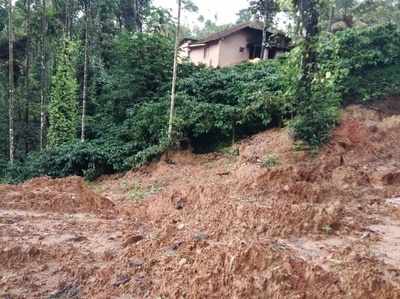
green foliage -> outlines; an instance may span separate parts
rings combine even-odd
[[[285,89],[282,70],[284,63],[283,59],[274,61],[267,61],[256,64],[243,64],[234,67],[214,70],[205,68],[200,69],[187,78],[180,80],[178,87],[177,116],[181,121],[181,125],[185,136],[191,139],[213,137],[218,139],[231,138],[233,134],[240,136],[256,132],[266,128],[273,123],[277,124],[281,122],[283,117],[281,101]]]
[[[395,64],[369,70],[364,76],[355,76],[351,79],[353,84],[357,88],[352,88],[351,92],[352,92],[351,96],[354,98],[364,101],[364,102],[378,99],[383,96],[400,95],[400,64]]]
[[[261,164],[264,167],[268,168],[272,168],[278,166],[280,163],[279,157],[273,154],[268,154],[270,155],[267,155],[262,159]]]
[[[97,116],[101,119],[95,120],[105,122],[102,118],[105,114],[112,116],[112,122],[122,123],[129,111],[137,104],[147,101],[152,98],[159,97],[165,94],[170,86],[170,80],[172,72],[173,50],[173,45],[171,41],[160,34],[134,33],[125,32],[118,35],[115,40],[113,46],[113,59],[110,64],[110,71],[103,74],[102,83],[102,90],[99,98],[96,102],[97,106]]]
[[[345,30],[334,35],[330,34],[322,35],[317,43],[318,61],[318,70],[314,75],[311,94],[307,98],[302,106],[293,106],[298,115],[291,123],[294,137],[303,140],[311,146],[319,146],[329,140],[331,130],[337,123],[339,115],[338,111],[343,100],[360,100],[365,101],[375,99],[387,95],[399,93],[398,83],[399,79],[398,71],[400,67],[400,33],[399,28],[391,24],[369,28]],[[300,60],[299,52],[291,52],[293,64]]]
[[[207,151],[220,144],[228,145],[235,139],[252,134],[272,126],[278,126],[288,121],[294,138],[304,141],[306,147],[314,148],[328,141],[333,127],[338,123],[339,109],[345,99],[368,101],[386,95],[399,93],[400,39],[398,28],[390,25],[373,28],[355,29],[321,36],[316,45],[318,66],[311,85],[311,92],[299,106],[298,96],[302,47],[294,48],[289,55],[280,59],[219,69],[212,69],[184,64],[180,66],[176,103],[175,138],[189,140],[197,151]],[[128,170],[161,156],[170,145],[166,138],[169,107],[169,92],[171,76],[172,44],[157,34],[124,34],[112,41],[112,47],[118,55],[107,66],[99,67],[99,74],[93,92],[99,94],[89,112],[89,125],[90,139],[87,143],[73,142],[50,148],[41,154],[33,154],[23,162],[8,169],[7,179],[14,182],[41,175],[59,177],[76,174],[92,179],[102,174]],[[278,162],[272,157],[265,157],[265,165],[270,168]]]
[[[49,107],[49,120],[48,143],[50,147],[54,147],[73,142],[76,137],[76,130],[78,122],[77,97],[78,86],[75,74],[73,62],[73,57],[75,53],[75,47],[72,42],[65,40],[61,49],[57,57],[57,62],[56,71],[53,79],[53,83],[51,89],[51,97]]]
[[[103,174],[118,172],[131,169],[127,162],[131,150],[128,145],[122,144],[104,144],[93,142],[88,142],[82,143],[78,141],[70,144],[64,144],[58,147],[48,149],[39,154],[32,154],[22,163],[17,163],[12,167],[9,168],[7,176],[9,182],[18,182],[38,176],[63,177],[73,175],[83,176],[90,180],[94,179]]]

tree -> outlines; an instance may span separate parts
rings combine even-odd
[[[75,48],[74,44],[67,39],[65,39],[57,57],[56,64],[56,69],[51,90],[51,97],[49,107],[49,123],[48,142],[50,147],[56,147],[63,144],[73,142],[76,137],[76,131],[78,118],[77,103],[77,95],[78,85],[75,76],[74,67],[72,61]]]
[[[266,59],[268,56],[268,49],[270,46],[269,40],[271,35],[267,35],[268,30],[272,29],[273,24],[273,20],[276,13],[278,9],[277,3],[273,0],[250,0],[250,10],[255,14],[257,19],[261,19],[263,21],[263,25],[262,50],[262,54],[261,52],[262,59]]]
[[[9,0],[8,5],[8,16],[9,22],[8,26],[9,38],[9,155],[10,163],[13,164],[14,160],[15,147],[14,140],[14,107],[15,97],[14,74],[14,38],[13,15],[13,7],[12,0]]]
[[[399,25],[400,23],[400,0],[366,0],[361,2],[352,9],[352,13],[356,20],[368,25],[391,23]]]
[[[85,5],[85,24],[84,57],[84,63],[83,86],[82,104],[81,125],[81,142],[85,142],[86,117],[87,95],[87,87],[88,73],[89,53],[88,55],[89,47],[88,31],[89,15],[89,10],[88,6],[90,6],[90,2],[89,0],[87,4],[85,0],[84,7]]]
[[[252,21],[254,17],[253,12],[248,8],[244,8],[246,9],[241,9],[237,14],[238,20],[237,18],[236,24],[239,24],[247,22]]]
[[[28,136],[29,136],[30,126],[30,102],[31,70],[32,44],[31,33],[32,35],[31,28],[31,0],[26,0],[25,2],[26,8],[25,6],[26,12],[26,29],[25,29],[27,37],[27,43],[25,51],[25,93],[24,91],[25,97],[25,104],[24,119],[25,125],[24,132],[26,136],[25,141],[25,152],[26,156],[29,152],[30,145]]]
[[[176,88],[177,72],[177,68],[178,50],[179,46],[180,28],[181,12],[182,0],[178,0],[178,15],[176,29],[175,43],[174,54],[173,77],[172,79],[171,98],[170,114],[168,132],[168,137],[171,142],[172,137],[173,125],[173,124],[175,112],[175,92]]]
[[[120,11],[125,28],[129,31],[138,32],[143,32],[143,25],[144,17],[150,8],[150,0],[121,0],[120,7]]]
[[[319,31],[318,24],[318,0],[299,0],[297,4],[301,18],[305,33],[304,42],[303,56],[302,61],[302,76],[301,80],[302,90],[302,97],[307,98],[311,93],[311,86],[313,79],[313,77],[317,70],[317,65],[316,61],[317,57],[315,42],[316,37]]]
[[[41,22],[40,41],[40,138],[40,148],[41,152],[44,148],[45,144],[46,115],[47,97],[47,90],[48,86],[47,81],[46,55],[47,41],[47,26],[48,28],[47,17],[46,0],[41,0],[41,7],[40,18]]]

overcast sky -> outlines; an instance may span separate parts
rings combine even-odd
[[[203,15],[206,19],[210,19],[214,20],[214,16],[217,15],[217,23],[220,24],[232,23],[236,21],[237,17],[236,15],[241,9],[246,8],[248,4],[248,0],[193,0],[194,3],[199,7],[200,11],[200,15]],[[167,8],[176,8],[177,4],[177,0],[154,0],[154,5],[161,6]],[[186,15],[183,19],[187,23],[194,18]]]

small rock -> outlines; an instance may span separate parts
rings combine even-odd
[[[72,242],[82,242],[88,240],[86,237],[82,236],[76,236],[74,237],[73,237],[67,240],[67,241]]]
[[[134,260],[130,260],[128,263],[129,267],[134,268],[138,268],[143,266],[145,262],[143,261],[145,260],[137,259],[132,259]]]
[[[144,239],[144,236],[140,235],[134,235],[136,236],[132,236],[127,239],[123,244],[123,246],[124,248],[131,245],[136,243]]]
[[[177,229],[180,230],[184,229],[185,225],[182,223],[180,224],[178,224]]]
[[[63,287],[55,291],[49,295],[48,299],[70,298],[80,298],[80,290],[79,286],[67,284]]]
[[[171,257],[175,257],[177,254],[176,250],[174,250],[170,248],[168,248],[165,253],[166,256]]]
[[[221,172],[215,173],[220,176],[225,176],[230,175],[230,172],[228,171],[224,172]]]
[[[171,249],[176,251],[183,243],[183,241],[180,241],[180,240],[176,242],[170,247]]]
[[[396,198],[391,198],[386,200],[387,202],[388,203],[394,205],[400,206],[400,198],[398,197],[394,197]]]
[[[111,285],[114,287],[118,287],[127,283],[132,279],[127,275],[122,275],[118,277],[117,277],[116,281]]]
[[[198,233],[193,236],[193,240],[198,241],[204,241],[208,239],[210,237],[205,233],[200,232]]]
[[[259,225],[256,229],[257,233],[261,234],[266,232],[268,230],[268,226],[266,224],[263,224]]]
[[[184,204],[185,204],[184,200],[180,198],[180,199],[177,200],[175,207],[177,210],[180,210],[184,208]]]
[[[182,258],[179,262],[179,265],[182,266],[186,264],[187,263],[187,259],[186,258]]]

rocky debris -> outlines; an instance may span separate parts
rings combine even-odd
[[[385,113],[358,106],[349,106],[343,114],[342,123],[333,133],[333,139],[316,155],[293,143],[285,128],[269,130],[241,141],[239,155],[206,154],[194,155],[188,152],[169,153],[175,164],[160,161],[123,175],[105,177],[91,186],[107,195],[107,199],[89,190],[85,183],[75,178],[56,180],[41,178],[19,186],[0,186],[0,294],[10,294],[15,298],[47,298],[51,295],[85,298],[348,298],[400,298],[399,233],[400,210],[398,206],[400,187],[396,180],[400,158],[400,117],[392,112],[389,120]],[[163,186],[161,191],[146,196],[146,200],[134,203],[128,200],[126,182],[139,182],[142,187]],[[269,156],[279,157],[279,164],[268,169],[257,162]]]
[[[76,299],[80,298],[80,287],[74,284],[66,284],[66,285],[60,288],[51,294],[49,295],[48,299]]]
[[[120,287],[120,286],[128,283],[131,279],[128,275],[119,275],[116,279],[114,283],[111,285],[114,287]]]
[[[185,203],[184,199],[180,199],[182,198],[178,199],[175,205],[175,208],[178,210],[180,210],[184,208],[185,204]]]
[[[34,210],[48,212],[48,211],[60,213],[93,213],[105,215],[111,215],[115,213],[115,204],[106,198],[91,191],[86,185],[82,177],[72,177],[61,179],[52,179],[45,177],[43,178],[37,178],[20,185],[14,186],[3,185],[0,192],[2,199],[1,207],[11,209]]]
[[[87,237],[83,236],[75,236],[67,240],[69,242],[83,242],[88,240]]]
[[[142,235],[135,235],[128,237],[123,243],[122,247],[127,247],[131,245],[139,242],[140,241],[144,240],[144,236]]]
[[[387,174],[382,177],[382,181],[387,185],[395,185],[393,184],[399,185],[400,183],[400,172],[392,172]]]
[[[128,263],[129,267],[134,268],[138,268],[142,267],[145,263],[144,260],[140,259],[130,259]]]
[[[393,205],[398,206],[400,207],[400,197],[394,197],[396,198],[391,198],[386,200],[387,202],[388,203]]]
[[[208,239],[209,238],[208,234],[201,232],[196,233],[193,237],[193,240],[198,241],[204,241]]]

